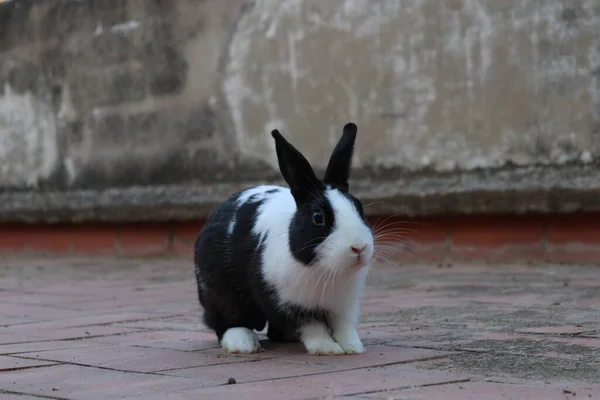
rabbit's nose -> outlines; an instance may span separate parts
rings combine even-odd
[[[365,249],[366,245],[352,245],[350,248],[352,252],[358,255],[360,255],[364,249]]]

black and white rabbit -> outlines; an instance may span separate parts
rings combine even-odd
[[[268,322],[267,337],[273,341],[301,341],[310,354],[331,355],[364,353],[364,348],[357,331],[360,302],[369,264],[374,250],[373,234],[364,217],[361,202],[349,193],[348,181],[357,129],[353,122],[343,127],[343,133],[330,158],[323,180],[318,179],[306,158],[276,130],[272,130],[280,171],[289,188],[265,185],[251,188],[232,195],[210,216],[196,240],[194,258],[199,300],[204,309],[204,323],[215,332],[223,350],[230,353],[254,353],[262,348],[255,332],[263,330]]]

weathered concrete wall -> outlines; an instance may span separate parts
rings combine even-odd
[[[600,0],[387,0],[174,0],[11,0],[0,4],[0,214],[1,220],[170,219],[201,217],[232,191],[257,182],[279,180],[270,129],[277,127],[321,170],[344,123],[352,119],[359,127],[354,180],[355,191],[368,202],[377,201],[368,212],[420,214],[467,212],[508,212],[600,209]]]

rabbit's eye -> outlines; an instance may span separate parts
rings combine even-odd
[[[322,212],[320,211],[315,211],[312,216],[312,220],[315,225],[323,225],[324,223],[324,217]]]

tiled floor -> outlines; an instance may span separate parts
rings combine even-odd
[[[372,271],[362,314],[361,332],[368,349],[364,355],[332,357],[307,356],[300,345],[274,345],[264,341],[265,352],[247,356],[222,354],[213,334],[201,324],[191,265],[176,260],[60,259],[0,260],[0,399],[212,399],[316,399],[321,398],[392,399],[600,399],[600,268],[592,266],[426,265],[384,267]]]

